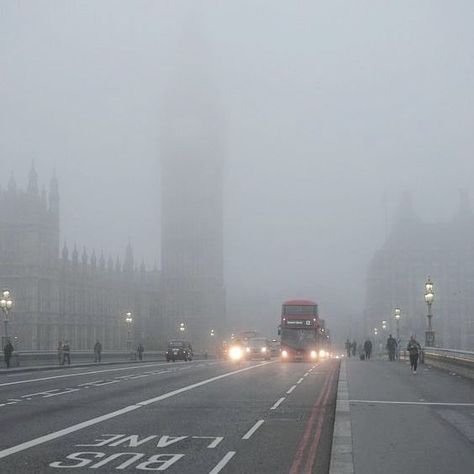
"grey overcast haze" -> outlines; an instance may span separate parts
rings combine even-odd
[[[215,128],[225,143],[224,222],[225,279],[230,322],[243,314],[270,335],[275,333],[281,300],[296,297],[315,298],[330,327],[338,328],[337,339],[343,339],[345,323],[363,313],[367,267],[373,254],[382,245],[403,192],[410,191],[415,208],[425,221],[449,220],[456,209],[460,189],[466,189],[474,199],[474,3],[470,1],[295,1],[280,0],[258,1],[118,1],[17,1],[0,0],[0,142],[1,186],[5,188],[12,172],[19,187],[25,187],[32,160],[41,182],[47,186],[55,169],[61,194],[61,240],[121,258],[130,239],[138,264],[143,257],[149,268],[160,263],[160,140],[167,121],[166,108],[175,82],[188,61],[197,62],[207,80],[208,93],[215,98],[224,126]]]

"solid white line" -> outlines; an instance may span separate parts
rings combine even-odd
[[[11,455],[31,448],[55,439],[60,438],[69,434],[103,422],[141,408],[148,405],[174,396],[179,394],[233,375],[270,364],[275,362],[266,362],[234,371],[225,373],[181,388],[164,394],[159,396],[121,409],[77,424],[58,431],[54,432],[48,434],[20,444],[0,451],[0,459],[4,458]]]
[[[474,406],[474,403],[465,403],[443,402],[427,402],[405,401],[391,401],[369,400],[349,400],[350,403],[373,404],[383,404],[406,405],[410,405],[433,406]]]
[[[0,387],[6,386],[36,382],[41,381],[57,379],[61,378],[81,376],[109,372],[140,369],[144,368],[151,367],[165,366],[170,364],[151,364],[149,365],[142,365],[118,368],[91,371],[87,372],[66,374],[55,376],[46,377],[34,379],[30,379],[11,382],[1,383]]]
[[[255,423],[255,424],[242,438],[242,439],[247,440],[253,435],[264,422],[264,420],[260,420]]]
[[[294,385],[285,393],[290,394],[296,389],[296,385]]]
[[[220,472],[231,459],[236,453],[235,451],[229,451],[221,460],[209,473],[210,474],[216,474]]]
[[[283,397],[279,399],[271,408],[271,410],[275,410],[286,398],[287,397]]]
[[[297,381],[297,384],[300,384],[302,381],[303,383],[303,380],[305,379],[301,378]]]

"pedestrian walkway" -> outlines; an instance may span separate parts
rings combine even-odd
[[[421,365],[416,375],[411,373],[409,364],[404,361],[391,362],[383,360],[362,361],[353,359],[343,362],[347,376],[347,384],[352,434],[354,470],[355,474],[412,474],[445,474],[474,472],[474,381],[460,377],[454,373],[433,368],[428,365]]]

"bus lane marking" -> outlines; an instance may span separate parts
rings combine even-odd
[[[244,440],[248,440],[259,428],[264,422],[264,420],[260,420],[255,423],[255,425],[241,438]]]
[[[97,424],[102,423],[111,419],[118,417],[160,401],[167,399],[228,377],[271,364],[277,361],[265,362],[229,372],[189,385],[183,387],[161,395],[105,414],[67,427],[10,447],[0,451],[0,460],[9,456],[32,448],[50,441],[55,440]]]
[[[228,463],[236,453],[235,451],[229,451],[219,462],[209,473],[210,474],[218,474]]]
[[[275,401],[275,404],[269,409],[273,410],[277,409],[282,402],[287,398],[285,397],[280,398],[276,403]]]

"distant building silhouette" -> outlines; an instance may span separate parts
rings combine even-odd
[[[127,333],[124,313],[132,310],[134,318],[134,337],[145,342],[147,348],[157,347],[164,339],[158,305],[160,296],[160,277],[157,271],[146,271],[144,262],[136,269],[130,242],[127,247],[123,266],[117,257],[115,264],[109,256],[107,263],[102,251],[98,257],[94,251],[89,254],[85,248],[79,252],[75,244],[70,250],[65,243],[60,254],[59,238],[60,234],[59,192],[58,181],[55,175],[51,181],[48,194],[44,189],[40,194],[36,170],[32,167],[29,173],[27,191],[18,190],[13,176],[10,180],[7,190],[0,193],[0,204],[2,211],[0,222],[0,286],[11,289],[15,304],[9,323],[10,334],[20,349],[46,350],[56,348],[59,340],[69,339],[73,350],[91,350],[96,340],[100,340],[104,349],[125,349]]]
[[[400,329],[401,335],[405,338],[415,332],[419,341],[424,341],[424,333],[427,327],[427,309],[424,299],[424,285],[429,275],[434,283],[435,299],[433,306],[433,323],[437,341],[436,345],[453,348],[474,349],[474,218],[466,191],[461,193],[460,204],[457,212],[450,222],[432,223],[424,223],[415,212],[409,194],[404,196],[387,240],[379,251],[374,255],[368,271],[365,322],[366,334],[371,335],[377,326],[381,335],[381,321],[386,320],[389,325],[388,330],[395,332],[394,309],[398,306],[401,310]]]
[[[223,118],[214,95],[215,90],[207,77],[206,58],[202,58],[203,50],[200,38],[193,37],[185,42],[186,46],[170,87],[170,93],[164,109],[166,125],[163,130],[161,145],[162,258],[163,312],[169,334],[177,334],[177,326],[183,322],[186,326],[185,337],[190,338],[197,347],[207,346],[211,328],[221,335],[225,320],[225,298],[223,270],[223,164],[225,156]]]

